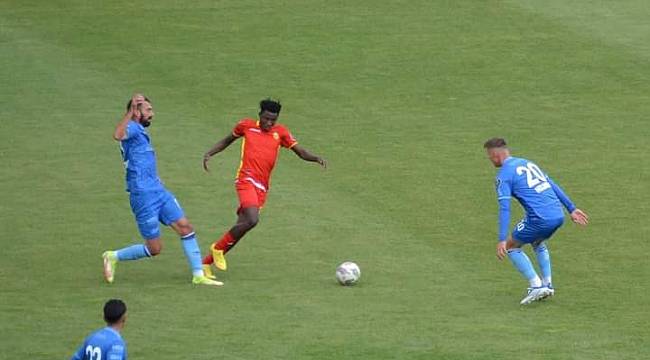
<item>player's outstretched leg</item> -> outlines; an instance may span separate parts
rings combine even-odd
[[[107,251],[102,254],[103,260],[105,280],[109,283],[113,282],[118,261],[123,261],[136,260],[142,258],[154,256],[160,252],[160,243],[159,239],[151,239],[147,245],[143,244],[136,244],[114,251]],[[153,252],[148,245],[152,245]]]
[[[232,249],[243,236],[257,225],[259,218],[259,210],[256,206],[240,209],[237,223],[227,232],[222,236],[220,240],[214,243],[210,247],[210,252],[207,256],[203,258],[202,264],[203,262],[204,273],[208,274],[212,274],[210,267],[211,264],[214,264],[216,268],[223,271],[227,270],[227,263],[225,258],[225,254]]]
[[[542,299],[548,295],[548,289],[542,286],[541,280],[535,271],[531,261],[521,248],[517,247],[508,248],[508,256],[515,268],[529,281],[530,287],[527,295],[521,300],[520,304],[527,304]]]
[[[201,262],[201,255],[194,231],[186,236],[182,236],[181,240],[183,248],[193,273],[193,278],[192,282],[195,284],[222,286],[224,282],[217,281],[213,274],[211,278],[205,276]]]
[[[536,256],[541,272],[543,285],[549,289],[549,296],[554,296],[554,289],[552,285],[551,269],[551,265],[550,254],[547,246],[545,241],[540,241],[542,242],[533,245]]]
[[[171,225],[174,230],[181,236],[181,243],[185,254],[193,274],[193,278],[192,280],[193,284],[209,285],[218,286],[223,286],[222,282],[207,278],[204,274],[201,261],[201,256],[195,233],[192,226],[187,219],[184,217]]]

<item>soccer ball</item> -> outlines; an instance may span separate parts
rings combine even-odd
[[[336,270],[336,277],[338,281],[341,285],[348,286],[353,285],[357,283],[361,275],[360,269],[356,263],[347,261],[339,265]]]

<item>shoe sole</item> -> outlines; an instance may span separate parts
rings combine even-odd
[[[212,280],[213,281],[216,283],[193,283],[194,285],[198,285],[215,286],[223,286],[224,284],[223,282]]]

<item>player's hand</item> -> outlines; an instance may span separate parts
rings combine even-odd
[[[211,157],[208,153],[204,154],[202,163],[203,165],[204,170],[207,172],[209,172],[209,169],[207,164]]]
[[[129,113],[134,114],[137,110],[137,106],[145,102],[145,98],[143,94],[137,93],[132,96],[130,110],[129,108]]]
[[[317,161],[318,165],[319,163],[323,169],[327,169],[327,161],[324,159],[320,157],[318,157],[316,161]]]
[[[496,250],[496,255],[499,260],[503,260],[506,256],[507,251],[506,248],[506,241],[500,241],[497,243]]]
[[[589,220],[589,219],[588,215],[581,210],[579,209],[575,209],[570,215],[573,222],[584,226],[588,224]]]

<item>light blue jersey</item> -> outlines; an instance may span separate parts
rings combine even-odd
[[[184,216],[183,210],[173,194],[166,189],[158,176],[157,171],[155,152],[151,144],[150,138],[144,127],[138,122],[131,120],[127,125],[125,138],[119,143],[126,171],[126,184],[127,190],[130,194],[130,201],[132,210],[136,218],[139,231],[145,240],[157,239],[160,235],[159,221],[168,226]]]
[[[184,212],[181,206],[173,194],[165,188],[158,175],[155,152],[151,144],[149,135],[141,124],[131,118],[126,126],[124,137],[120,142],[120,147],[126,171],[126,185],[129,196],[130,205],[142,238],[148,241],[158,241],[160,237],[160,223],[170,227],[184,219]],[[182,246],[190,265],[193,276],[197,278],[202,278],[203,274],[200,249],[194,232],[180,234]],[[113,253],[118,261],[135,260],[156,255],[150,251],[149,245],[139,243],[119,249]],[[107,276],[107,281],[110,277],[112,283],[112,277]]]
[[[120,141],[120,147],[126,171],[126,188],[128,192],[134,193],[155,191],[159,191],[164,189],[162,182],[158,176],[156,162],[155,152],[151,144],[150,138],[144,127],[138,122],[131,120],[127,125],[125,138]]]
[[[119,333],[119,332],[110,327],[106,327],[96,331],[86,338],[83,344],[72,357],[71,360],[127,360],[126,344]]]
[[[528,242],[548,238],[562,224],[564,216],[562,206],[563,204],[569,212],[575,211],[575,206],[558,185],[534,163],[523,158],[509,157],[504,162],[496,177],[496,191],[500,206],[499,225],[499,241],[506,241],[509,224],[510,210],[510,197],[516,198],[525,210],[526,216],[524,220],[518,224],[513,237],[521,241]],[[527,225],[529,226],[526,232],[521,232]]]

